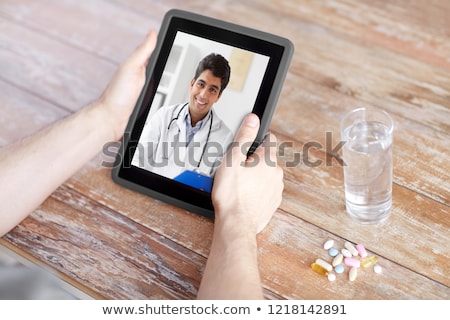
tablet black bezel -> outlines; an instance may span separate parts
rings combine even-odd
[[[177,32],[182,32],[264,55],[270,58],[252,110],[260,118],[261,126],[254,144],[259,144],[267,132],[293,52],[293,46],[291,42],[284,38],[252,29],[189,12],[174,9],[167,12],[163,20],[159,33],[156,47],[149,61],[146,72],[147,78],[142,92],[127,126],[121,145],[118,151],[112,173],[112,177],[115,182],[128,188],[203,215],[214,217],[214,211],[211,199],[211,194],[137,167],[131,165],[132,158],[154,98]]]

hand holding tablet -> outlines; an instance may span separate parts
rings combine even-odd
[[[251,150],[262,141],[267,132],[293,51],[293,46],[288,40],[266,33],[191,13],[172,9],[165,15],[159,34],[157,45],[148,64],[146,82],[127,127],[112,173],[113,180],[121,185],[201,214],[214,216],[211,198],[211,193],[215,172],[229,148],[249,149],[249,146],[236,146],[232,140],[244,116],[252,112],[260,118],[260,128]]]

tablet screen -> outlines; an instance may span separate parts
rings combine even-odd
[[[215,172],[223,156],[230,146],[243,117],[252,111],[270,57],[260,54],[183,32],[177,32],[141,134],[131,163],[132,165],[187,184],[210,193]]]
[[[261,127],[257,140],[262,138],[267,130],[281,85],[275,82],[277,78],[284,80],[287,64],[284,60],[292,54],[278,38],[224,22],[173,9],[166,16],[158,37],[158,44],[149,62],[146,84],[127,128],[128,133],[125,137],[117,158],[119,163],[113,170],[113,177],[116,182],[156,197],[203,213],[212,211],[211,194],[215,173],[225,154],[230,148],[241,147],[233,144],[234,137],[244,116],[252,111],[260,117]]]

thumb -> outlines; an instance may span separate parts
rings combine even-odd
[[[133,60],[138,65],[146,65],[147,62],[156,45],[157,37],[157,33],[153,30],[151,30],[147,35],[144,41],[138,46],[133,54],[134,55]]]
[[[251,113],[246,116],[242,122],[240,127],[235,137],[234,144],[239,147],[234,149],[239,153],[238,157],[242,160],[246,160],[247,153],[255,139],[257,135],[260,126],[260,122],[259,117],[255,114]]]

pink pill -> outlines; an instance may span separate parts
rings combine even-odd
[[[344,261],[344,263],[346,266],[359,268],[360,266],[360,261],[358,259],[352,258],[345,258]]]
[[[367,256],[367,252],[365,248],[362,244],[357,244],[356,247],[356,249],[361,257],[363,257],[363,258]]]

